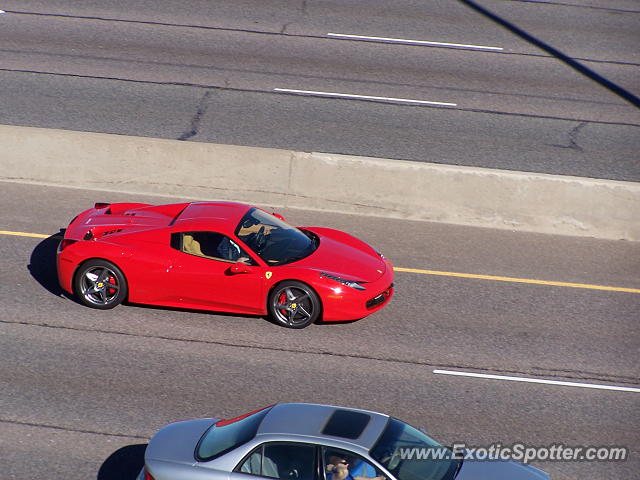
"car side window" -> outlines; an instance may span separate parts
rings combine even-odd
[[[262,477],[283,480],[317,480],[316,469],[316,446],[306,444],[284,443],[266,443],[256,449],[244,460],[236,471]]]
[[[326,447],[322,447],[322,455],[324,478],[323,480],[334,480],[338,479],[357,480],[381,480],[386,478],[381,471],[373,465],[372,461],[368,461],[355,453],[340,449]]]
[[[202,231],[195,231],[191,232],[180,232],[172,234],[171,243],[172,248],[176,249],[184,253],[214,260],[233,263],[240,261],[249,265],[255,265],[250,256],[235,242],[230,238],[222,234],[216,232]]]

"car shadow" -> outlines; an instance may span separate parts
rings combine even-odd
[[[260,320],[278,327],[284,328],[281,324],[269,316],[265,315],[259,315],[243,314],[210,310],[204,310],[165,306],[152,305],[124,302],[127,306],[145,309],[163,311],[167,311],[186,312],[206,316],[220,316],[231,317],[248,320]],[[363,319],[325,322],[321,319],[314,321],[314,325],[321,326],[330,326],[343,325],[357,322]]]
[[[140,472],[144,465],[144,456],[147,444],[136,444],[134,445],[128,445],[119,449],[113,453],[104,461],[99,470],[97,476],[97,480],[135,480]]]
[[[206,316],[222,316],[239,318],[250,319],[255,319],[266,318],[266,317],[259,315],[237,313],[212,310],[198,309],[183,307],[179,307],[159,305],[144,304],[125,301],[124,304],[128,306],[142,309],[164,311],[170,311],[191,313]]]
[[[51,235],[39,243],[34,249],[31,254],[28,269],[33,278],[43,287],[52,294],[58,296],[65,295],[58,282],[56,260],[58,246],[64,234],[64,228],[58,232]]]
[[[361,318],[359,319],[350,320],[328,321],[324,321],[321,319],[315,320],[317,321],[313,323],[316,325],[324,327],[331,327],[342,326],[355,323],[360,321],[363,319]]]

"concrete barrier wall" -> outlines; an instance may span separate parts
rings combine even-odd
[[[0,126],[0,180],[37,183],[124,192],[159,194],[198,199],[227,199],[273,206],[295,207],[527,231],[640,241],[640,184],[636,183],[528,173],[330,154],[297,152],[283,150],[22,127]]]

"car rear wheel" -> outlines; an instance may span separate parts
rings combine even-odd
[[[281,325],[285,327],[299,329],[307,326],[314,322],[319,318],[321,311],[321,303],[319,297],[313,289],[304,283],[296,281],[285,281],[274,288],[269,297],[269,313],[272,318]]]
[[[127,295],[127,285],[125,277],[119,268],[109,261],[98,259],[94,259],[86,262],[80,266],[76,274],[74,284],[74,290],[77,296],[82,303],[90,307],[100,309],[110,309],[122,303]]]

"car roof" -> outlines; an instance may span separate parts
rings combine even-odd
[[[332,441],[338,440],[357,445],[368,450],[372,448],[387,424],[389,416],[381,413],[366,410],[318,404],[300,403],[283,403],[274,405],[261,423],[256,435],[291,435],[312,437],[313,442],[324,439]]]
[[[180,230],[191,229],[205,229],[216,228],[233,231],[241,219],[249,209],[254,208],[249,205],[235,202],[195,202],[189,204],[180,214],[174,223],[174,227]]]

